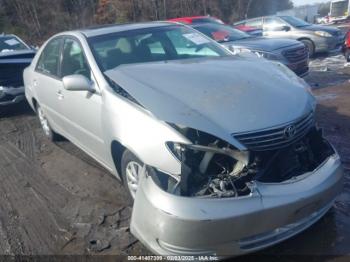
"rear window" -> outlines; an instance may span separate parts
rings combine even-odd
[[[102,71],[108,70],[124,64],[140,63],[197,58],[214,57],[220,57],[229,55],[228,51],[218,45],[210,39],[198,32],[190,28],[179,25],[166,26],[127,31],[118,33],[99,36],[88,39],[90,45],[96,59]]]

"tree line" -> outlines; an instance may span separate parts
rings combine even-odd
[[[58,32],[79,28],[82,28],[104,24],[147,21],[162,20],[183,16],[204,15],[210,15],[218,17],[228,23],[247,18],[273,14],[277,11],[287,9],[293,7],[291,0],[53,0],[0,0],[0,32],[13,33],[18,35],[27,41],[32,44],[41,44],[45,39]]]

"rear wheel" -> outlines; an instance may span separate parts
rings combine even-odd
[[[59,140],[59,135],[52,130],[44,112],[40,106],[41,105],[37,105],[36,109],[40,123],[40,124],[45,135],[49,140],[54,142],[55,141]]]
[[[301,40],[301,41],[306,47],[309,53],[309,57],[313,57],[315,54],[315,48],[314,43],[310,40],[308,40],[304,39],[306,40]]]

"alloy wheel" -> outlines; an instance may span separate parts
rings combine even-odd
[[[138,187],[140,177],[142,172],[143,172],[143,168],[142,165],[137,162],[133,161],[131,161],[127,164],[126,169],[126,180],[130,193],[133,198],[135,198]]]

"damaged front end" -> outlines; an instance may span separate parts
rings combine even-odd
[[[11,51],[0,54],[0,106],[3,106],[17,103],[25,99],[24,93],[23,72],[26,67],[29,66],[36,52],[33,50],[29,50],[27,51]]]
[[[168,142],[167,147],[181,163],[181,176],[173,176],[160,172],[152,172],[155,182],[166,192],[185,197],[200,197],[225,198],[246,196],[252,193],[255,182],[270,183],[281,183],[313,171],[335,152],[331,145],[323,138],[321,130],[316,128],[312,116],[301,120],[300,126],[289,125],[266,131],[259,131],[260,141],[256,132],[237,136],[239,141],[246,146],[246,150],[238,150],[228,143],[211,135],[193,129],[176,127],[180,132],[192,142],[192,144],[184,144]],[[283,133],[280,138],[278,132]]]
[[[295,129],[292,137],[285,134],[292,124],[267,130],[234,135],[247,149],[239,150],[228,143],[211,135],[189,128],[176,127],[191,143],[187,144],[168,142],[167,147],[181,164],[181,174],[177,175],[170,174],[148,167],[141,179],[135,199],[131,223],[131,232],[145,245],[156,254],[167,255],[203,255],[232,256],[250,253],[276,244],[301,232],[319,220],[332,206],[343,185],[343,172],[339,157],[331,145],[323,138],[321,130],[310,120],[307,125],[304,121],[295,124]],[[280,134],[284,134],[282,139]]]

